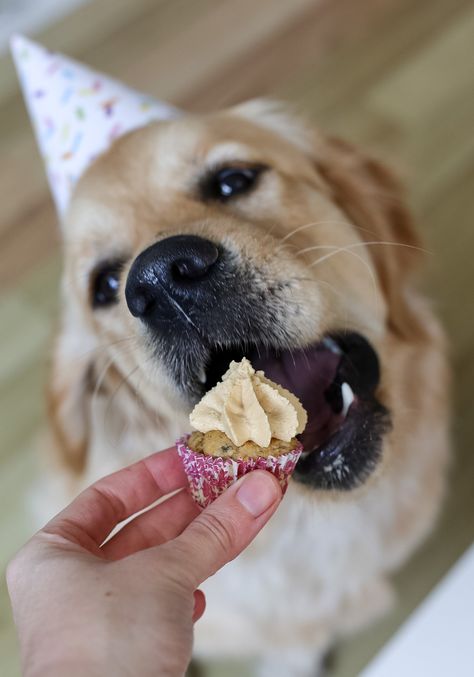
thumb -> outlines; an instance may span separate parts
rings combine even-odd
[[[178,553],[183,575],[189,580],[193,589],[242,552],[256,536],[275,511],[282,498],[281,488],[275,477],[267,471],[257,470],[249,473],[229,488],[217,499],[197,516],[180,535],[167,545]]]

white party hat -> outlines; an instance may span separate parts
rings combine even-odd
[[[68,206],[72,191],[77,181],[89,164],[119,136],[130,130],[143,126],[154,120],[171,118],[179,115],[179,110],[132,89],[61,54],[51,52],[22,36],[14,36],[11,41],[11,49],[27,106],[46,167],[50,186],[59,215],[62,218]]]

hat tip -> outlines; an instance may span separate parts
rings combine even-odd
[[[44,50],[42,46],[20,33],[12,33],[9,38],[9,46],[11,55],[16,66],[21,69],[22,67],[22,62],[31,54],[39,56]]]
[[[11,49],[14,50],[22,44],[24,44],[25,36],[19,33],[12,33],[10,36],[9,40],[9,44]]]
[[[19,54],[21,50],[27,46],[32,44],[25,36],[19,33],[13,33],[9,39],[9,46],[11,52],[14,57]]]

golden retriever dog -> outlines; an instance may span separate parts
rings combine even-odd
[[[206,391],[218,381],[232,359],[244,357],[300,398],[310,417],[302,440],[305,450],[278,513],[245,553],[206,583],[207,612],[196,626],[196,657],[257,657],[259,675],[305,677],[317,674],[324,653],[340,636],[358,629],[385,611],[391,602],[390,573],[404,562],[432,527],[442,498],[447,457],[447,373],[443,334],[427,302],[416,289],[414,277],[423,254],[396,180],[384,166],[346,142],[327,137],[274,103],[254,101],[220,112],[157,122],[123,136],[89,168],[76,187],[64,228],[63,312],[49,391],[49,410],[55,450],[46,502],[55,509],[90,481],[168,445],[189,429],[188,412]]]

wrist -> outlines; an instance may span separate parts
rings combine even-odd
[[[20,636],[21,641],[22,673],[23,677],[78,677],[104,677],[104,656],[100,654],[95,643],[79,633],[70,633],[50,630],[46,633],[37,633],[28,639]]]
[[[104,673],[104,665],[101,666],[88,657],[80,656],[58,656],[45,657],[39,656],[29,657],[22,670],[23,677],[62,677],[66,676],[71,677],[103,677]]]

